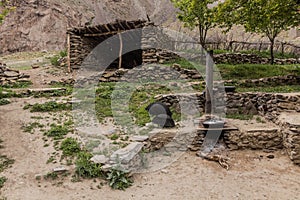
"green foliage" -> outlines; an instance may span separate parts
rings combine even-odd
[[[300,68],[294,65],[273,65],[251,64],[240,64],[236,65],[222,64],[218,64],[218,68],[221,74],[222,78],[226,80],[257,79],[267,77],[280,76],[292,74],[300,75]]]
[[[77,141],[76,139],[72,138],[66,138],[66,139],[62,141],[60,148],[62,151],[64,156],[73,156],[80,152],[81,150],[80,145]]]
[[[10,3],[9,0],[1,0],[0,3],[0,24],[2,23],[5,17],[9,12],[14,10],[15,8],[11,6],[10,7]]]
[[[37,128],[43,128],[44,126],[44,125],[37,122],[33,122],[31,123],[30,123],[22,127],[24,132],[33,133],[33,130]]]
[[[63,137],[63,136],[67,135],[70,131],[67,126],[52,124],[50,130],[48,130],[45,134],[46,136],[54,138],[56,140],[62,139]]]
[[[114,188],[112,189],[124,190],[132,185],[133,181],[129,176],[130,175],[126,172],[122,170],[116,169],[111,169],[108,174],[107,179],[109,182],[110,187]]]
[[[189,27],[193,29],[198,26],[200,39],[200,43],[205,49],[205,47],[207,32],[209,29],[215,26],[214,13],[213,8],[209,5],[217,1],[215,0],[171,0],[171,1],[179,11],[177,16],[180,21],[184,22],[185,26]]]
[[[249,120],[253,119],[253,115],[238,114],[228,114],[227,113],[226,118],[233,119],[245,120]]]
[[[271,43],[270,53],[271,55],[271,63],[273,64],[274,59],[273,50],[275,39],[281,31],[290,29],[292,27],[297,27],[300,23],[299,6],[295,0],[255,0],[251,1],[239,0],[227,0],[223,3],[219,4],[216,18],[219,24],[222,24],[223,27],[227,27],[227,31],[235,24],[239,25],[243,25],[247,32],[261,33],[269,39]]]
[[[45,181],[46,180],[50,179],[54,180],[58,179],[58,174],[55,172],[49,172],[45,175],[44,176]]]
[[[60,59],[65,57],[67,56],[67,52],[65,49],[64,51],[60,51],[59,54],[55,55],[52,57],[50,59],[51,64],[55,66],[59,66],[60,63],[59,62]]]
[[[4,184],[7,180],[7,178],[5,177],[0,177],[0,190],[4,185]]]
[[[4,88],[26,88],[30,86],[31,84],[32,86],[32,82],[30,81],[19,81],[11,84],[7,84],[2,86]]]
[[[14,161],[13,159],[9,159],[8,157],[4,155],[0,155],[0,173],[2,172],[6,169],[10,167],[14,162]]]
[[[62,103],[58,103],[54,101],[49,101],[51,102],[47,102],[43,104],[41,104],[37,103],[31,106],[29,105],[24,106],[24,109],[32,108],[30,110],[30,112],[53,112],[57,111],[70,110],[72,109],[72,105],[70,104]]]
[[[2,105],[6,105],[10,103],[11,102],[7,99],[0,99],[0,107]]]
[[[93,163],[90,159],[92,158],[92,154],[88,152],[82,151],[78,153],[76,161],[76,167],[75,172],[78,177],[87,178],[93,178],[102,177],[103,175],[101,169],[101,165],[99,164]]]

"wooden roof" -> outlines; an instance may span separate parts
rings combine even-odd
[[[77,27],[68,29],[66,33],[79,35],[86,36],[99,36],[119,33],[120,32],[133,29],[145,27],[147,23],[146,22],[148,21],[142,20],[129,21],[121,20],[116,20],[115,22],[107,24],[104,24],[93,26]]]

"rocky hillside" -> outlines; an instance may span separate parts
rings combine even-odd
[[[176,21],[175,10],[169,0],[81,0],[12,0],[16,10],[8,15],[4,22],[0,27],[0,54],[22,51],[59,50],[64,49],[66,41],[65,33],[68,27],[80,26],[93,24],[108,23],[117,19],[124,19],[128,20],[141,19],[146,19],[147,13],[156,24],[162,24],[169,25]]]

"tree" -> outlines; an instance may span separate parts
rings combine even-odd
[[[214,8],[212,8],[211,4],[212,4],[218,0],[171,0],[175,7],[179,9],[178,14],[177,16],[180,21],[184,22],[185,26],[189,27],[191,29],[195,29],[193,28],[198,27],[199,31],[199,35],[200,43],[204,49],[206,46],[206,41],[207,33],[209,29],[215,26],[214,15]]]
[[[244,0],[224,0],[226,1],[218,5],[217,20],[218,22],[229,29],[235,24],[238,25],[243,25],[247,32],[260,33],[267,37],[271,44],[270,48],[271,64],[275,63],[274,62],[274,46],[275,40],[279,33],[283,31],[300,25],[300,20],[299,5],[296,0],[250,0],[252,1]]]

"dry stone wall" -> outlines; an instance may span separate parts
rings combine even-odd
[[[12,84],[18,82],[29,82],[29,75],[26,75],[21,73],[17,70],[12,70],[14,69],[7,68],[5,64],[1,64],[0,62],[0,85]]]
[[[270,59],[268,58],[264,58],[257,55],[251,54],[231,53],[227,53],[223,54],[218,54],[214,55],[214,62],[217,64],[223,63],[234,64],[243,64],[247,63],[252,64],[266,64],[270,63]],[[300,59],[290,58],[286,59],[275,59],[274,62],[276,64],[300,64]]]

